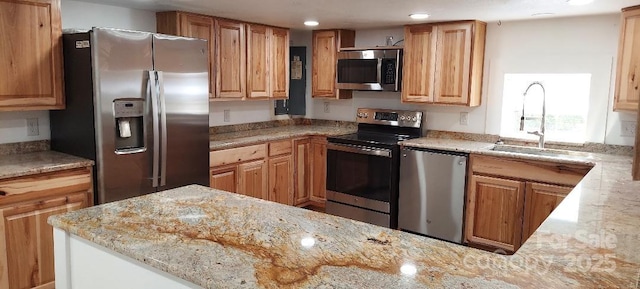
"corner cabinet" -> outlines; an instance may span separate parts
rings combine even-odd
[[[91,167],[60,171],[0,180],[0,252],[0,288],[13,289],[36,288],[54,288],[53,229],[47,223],[47,218],[52,215],[73,211],[90,206],[93,200],[92,189],[92,178]]]
[[[618,110],[637,111],[640,99],[640,5],[622,9],[621,28],[617,64],[614,103],[614,110]]]
[[[478,21],[462,21],[447,23],[406,25],[404,29],[405,42],[403,67],[402,102],[470,106],[480,106],[481,97],[486,29],[486,23]]]
[[[324,98],[347,99],[352,98],[352,94],[351,90],[338,90],[336,87],[336,76],[337,54],[340,48],[351,47],[355,46],[355,31],[349,30],[314,30],[312,34],[313,43],[312,44],[312,97]]]
[[[3,74],[0,78],[0,111],[64,109],[63,73],[63,62],[61,38],[60,0],[32,0],[18,1],[0,1],[0,56],[0,70]]]
[[[280,28],[257,24],[247,23],[205,15],[176,11],[157,13],[157,32],[162,33],[204,39],[209,41],[210,82],[210,100],[284,99],[288,98],[289,82],[289,29]]]

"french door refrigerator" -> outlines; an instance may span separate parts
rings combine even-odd
[[[65,76],[66,110],[50,111],[51,139],[51,149],[94,160],[94,188],[95,202],[99,204],[169,189],[189,184],[199,184],[208,186],[209,154],[208,50],[206,41],[195,39],[141,32],[101,28],[93,28],[90,32],[63,34],[63,41]]]

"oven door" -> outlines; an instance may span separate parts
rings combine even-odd
[[[375,148],[363,146],[329,143],[327,147],[327,200],[343,204],[354,206],[387,214],[391,213],[390,203],[393,193],[393,154],[393,150],[384,148]]]

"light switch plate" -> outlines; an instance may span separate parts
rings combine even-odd
[[[223,111],[223,113],[224,117],[223,115],[224,120],[222,121],[226,122],[230,122],[230,110],[227,109]]]

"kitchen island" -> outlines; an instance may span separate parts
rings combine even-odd
[[[640,271],[640,257],[636,251],[640,244],[640,182],[633,182],[630,177],[631,157],[588,153],[589,162],[595,163],[594,167],[553,213],[514,255],[506,256],[315,212],[198,186],[190,186],[90,208],[53,217],[48,221],[55,227],[57,288],[79,288],[79,276],[88,272],[114,277],[91,262],[92,256],[84,258],[87,263],[74,263],[80,254],[74,244],[99,250],[168,280],[173,280],[185,288],[416,288],[424,287],[511,288],[582,288],[602,287],[637,288]],[[492,151],[486,146],[467,145],[457,141],[450,144],[474,153],[520,157],[513,154]],[[403,145],[422,147],[435,146],[427,141],[415,141]],[[84,275],[95,287],[103,283]],[[78,272],[68,268],[91,268]]]

